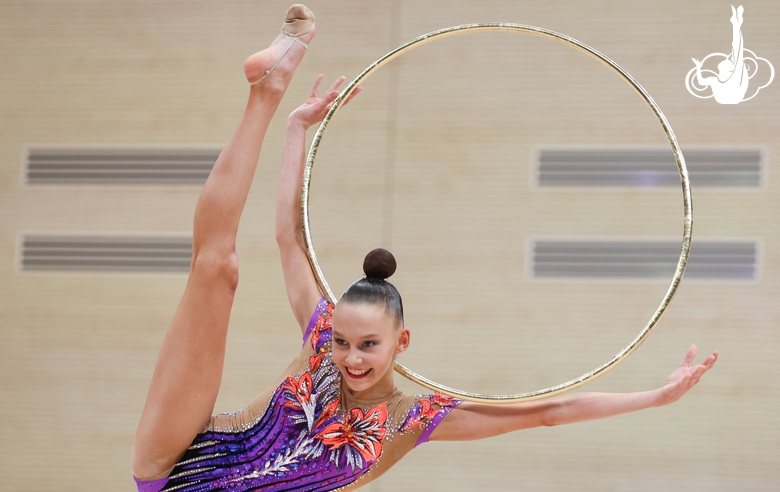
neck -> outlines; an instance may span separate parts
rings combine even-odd
[[[358,391],[352,389],[346,382],[342,380],[342,387],[353,397],[360,400],[368,400],[368,401],[381,399],[389,396],[396,390],[391,373],[389,378],[383,378],[381,381],[367,389]]]

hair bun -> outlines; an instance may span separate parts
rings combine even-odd
[[[365,258],[363,265],[363,270],[367,278],[372,279],[384,280],[393,275],[396,270],[397,264],[393,254],[382,248],[377,248],[368,253]]]

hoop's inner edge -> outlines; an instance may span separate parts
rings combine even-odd
[[[608,67],[626,81],[643,99],[657,117],[670,143],[680,174],[684,206],[684,225],[681,254],[670,286],[655,312],[636,338],[606,363],[578,377],[555,386],[531,392],[508,395],[489,395],[467,392],[443,385],[416,373],[396,361],[395,370],[412,381],[429,389],[466,400],[482,403],[513,403],[550,397],[579,387],[605,374],[634,352],[654,329],[664,314],[677,290],[687,264],[692,235],[692,200],[688,175],[682,151],[675,135],[664,114],[646,91],[632,76],[613,61],[593,48],[563,34],[534,26],[506,23],[485,23],[454,26],[425,34],[405,43],[378,59],[351,81],[336,100],[318,128],[311,145],[304,171],[301,200],[301,207],[304,241],[308,258],[321,291],[335,305],[337,301],[325,279],[316,257],[311,238],[308,207],[311,172],[322,137],[330,121],[357,86],[374,72],[393,59],[417,47],[437,39],[470,32],[495,31],[509,31],[535,35],[556,41],[586,53]]]

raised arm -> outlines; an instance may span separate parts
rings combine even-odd
[[[306,133],[309,128],[322,120],[338,95],[338,89],[345,77],[339,78],[321,98],[317,95],[323,76],[319,75],[316,80],[311,95],[307,101],[291,113],[288,119],[287,132],[283,154],[283,163],[278,187],[276,217],[276,239],[279,247],[284,278],[289,302],[300,327],[304,331],[321,295],[306,254],[303,241],[300,205],[303,170],[305,165],[305,155]],[[359,88],[353,92],[353,96],[359,92]]]
[[[696,346],[692,345],[682,363],[669,377],[663,387],[650,391],[631,393],[576,393],[532,402],[506,405],[490,405],[465,402],[451,411],[432,433],[430,440],[472,440],[490,437],[518,430],[542,426],[552,426],[604,418],[658,406],[666,405],[675,402],[697,383],[705,372],[715,364],[718,356],[717,352],[708,357],[701,365],[691,366],[696,354]]]
[[[702,76],[702,72],[701,70],[703,62],[696,59],[692,58],[696,68],[696,79],[698,83],[702,88],[710,85],[710,79],[716,79],[713,77],[708,77],[706,78]]]

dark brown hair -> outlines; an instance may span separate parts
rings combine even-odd
[[[397,264],[393,255],[385,249],[377,248],[367,254],[363,264],[363,270],[366,276],[350,285],[341,297],[340,302],[378,304],[382,304],[392,314],[397,325],[403,326],[404,322],[403,315],[403,306],[401,297],[395,286],[386,280],[396,271]]]

